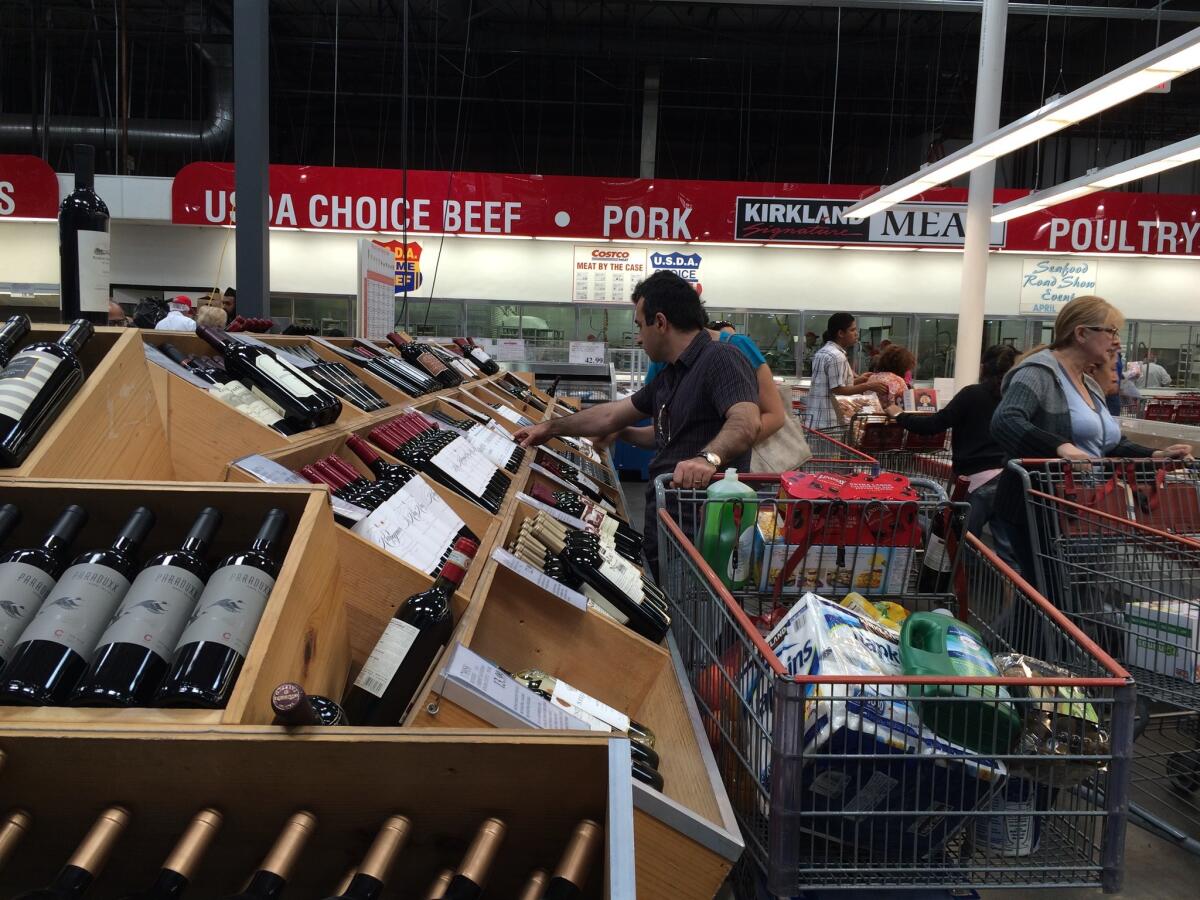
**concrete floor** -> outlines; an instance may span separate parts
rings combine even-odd
[[[1126,837],[1126,860],[1124,888],[1117,896],[1131,900],[1180,900],[1200,898],[1200,856],[1179,848],[1141,828],[1130,825]],[[982,894],[983,900],[1017,900],[1021,898],[1053,897],[1057,900],[1076,900],[1080,898],[1102,898],[1104,894],[1097,890],[1051,890],[1034,892],[1026,890],[989,890]],[[623,484],[627,511],[632,524],[640,530],[644,508],[643,483],[634,481]],[[831,892],[808,896],[807,900],[856,900],[861,897],[879,900],[877,892]],[[889,892],[886,897],[909,900],[948,900],[953,895],[943,892]],[[718,900],[735,900],[733,890],[727,887],[718,896]]]

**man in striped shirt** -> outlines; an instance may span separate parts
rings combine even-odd
[[[873,381],[868,373],[856,377],[848,360],[846,351],[857,343],[859,334],[855,317],[848,313],[836,313],[829,318],[823,345],[812,357],[812,377],[806,405],[806,426],[815,429],[831,428],[839,424],[833,397],[855,395],[870,391],[879,394],[882,400],[887,398],[889,388],[881,382]]]

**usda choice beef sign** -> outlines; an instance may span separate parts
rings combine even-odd
[[[735,224],[735,239],[762,242],[803,242],[845,244],[895,244],[917,246],[962,246],[965,234],[966,204],[900,204],[864,220],[848,218],[844,212],[858,201],[845,200],[756,197],[738,197]],[[998,247],[1004,247],[1006,225],[991,223],[988,244]]]

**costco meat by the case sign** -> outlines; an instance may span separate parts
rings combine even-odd
[[[955,247],[963,244],[966,190],[941,188],[863,221],[848,218],[844,211],[854,202],[876,191],[876,186],[662,180],[432,171],[391,170],[290,166],[270,166],[270,223],[273,227],[420,234],[463,234],[552,238],[641,240],[667,243],[698,242],[792,243],[867,246]],[[1177,255],[1200,255],[1200,198],[1175,195],[1100,193],[990,228],[989,242],[994,248],[1032,253],[1057,252]],[[179,171],[172,189],[172,222],[190,225],[231,225],[236,219],[233,165],[196,162]],[[996,190],[997,204],[1024,196],[1024,191]]]
[[[26,155],[0,155],[0,219],[39,219],[56,220],[59,202],[59,188],[57,176],[49,165],[38,157]]]

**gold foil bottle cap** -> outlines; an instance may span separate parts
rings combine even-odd
[[[10,812],[0,825],[0,868],[4,864],[22,838],[32,828],[32,818],[26,810],[16,809]]]
[[[439,873],[430,887],[423,900],[442,900],[445,892],[453,878],[454,874],[453,870],[447,869]]]
[[[289,876],[299,857],[317,822],[316,817],[308,812],[300,811],[290,817],[273,846],[260,866],[260,871],[271,872],[286,880]]]
[[[389,873],[407,838],[411,828],[411,820],[401,815],[393,815],[384,823],[358,869],[358,874],[366,875],[385,883],[388,879]]]
[[[541,900],[545,886],[549,879],[548,874],[543,870],[538,869],[531,873],[530,877],[517,900]]]
[[[584,819],[577,825],[555,872],[555,877],[563,879],[578,887],[583,887],[601,841],[602,833],[600,826],[594,821]]]
[[[163,868],[177,873],[187,879],[191,878],[222,824],[223,820],[222,815],[216,810],[208,808],[196,814],[164,863]]]
[[[459,866],[458,873],[479,885],[484,885],[488,871],[497,853],[506,833],[507,828],[504,822],[495,818],[488,818],[480,827],[471,845],[464,856]]]
[[[128,824],[129,812],[121,806],[113,806],[102,812],[67,863],[84,870],[95,876],[103,867],[113,847]]]

